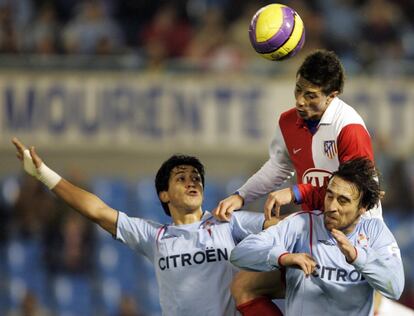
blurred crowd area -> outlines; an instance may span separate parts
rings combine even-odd
[[[247,31],[252,15],[262,6],[276,1],[198,0],[143,1],[129,0],[0,0],[0,53],[16,56],[34,55],[43,57],[60,56],[131,56],[144,69],[174,68],[192,65],[196,68],[215,68],[236,70],[245,68],[250,64],[255,64],[259,59],[250,44]],[[411,13],[414,9],[414,2],[410,0],[306,0],[284,1],[277,1],[290,6],[298,12],[304,21],[306,30],[306,42],[302,53],[318,48],[332,49],[340,55],[349,73],[382,72],[414,73],[414,20]]]

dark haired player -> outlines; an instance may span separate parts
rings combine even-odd
[[[307,56],[297,72],[295,92],[296,106],[280,115],[276,131],[269,149],[270,158],[236,193],[221,201],[215,211],[217,217],[224,220],[229,220],[231,213],[246,204],[276,189],[296,172],[297,183],[310,183],[314,186],[320,187],[325,186],[332,172],[336,170],[341,163],[357,157],[365,157],[373,161],[373,152],[370,136],[362,119],[357,112],[338,97],[343,90],[345,77],[342,65],[336,54],[330,51],[318,50]],[[265,206],[265,218],[270,218],[276,202],[270,194]],[[381,209],[370,210],[374,217],[381,217]],[[303,209],[310,209],[304,203]]]
[[[231,255],[231,262],[239,267],[255,271],[271,271],[282,267],[286,269],[286,315],[341,315],[345,316],[374,315],[374,290],[387,297],[395,300],[399,298],[404,288],[404,272],[399,249],[394,237],[381,219],[361,217],[367,210],[372,208],[379,202],[380,190],[374,166],[368,159],[359,158],[340,165],[338,170],[334,172],[328,183],[323,199],[323,210],[299,212],[290,216],[274,226],[256,235],[250,235],[234,248]],[[319,205],[320,199],[313,201],[316,195],[310,194],[300,195],[312,205]]]
[[[190,156],[173,156],[164,162],[157,173],[155,183],[158,196],[166,213],[172,217],[173,223],[164,225],[143,219],[130,217],[123,212],[113,209],[96,196],[72,184],[47,167],[36,153],[33,146],[28,150],[16,137],[12,141],[17,149],[17,156],[23,163],[25,171],[43,183],[71,207],[106,230],[117,239],[125,243],[135,251],[147,257],[154,265],[160,292],[160,301],[163,314],[180,316],[191,315],[236,315],[237,311],[230,292],[230,284],[238,269],[229,262],[230,253],[236,244],[250,233],[257,233],[269,225],[270,221],[264,222],[263,214],[239,211],[230,222],[219,222],[207,211],[202,212],[202,206],[204,187],[204,167],[197,158]]]
[[[234,194],[221,201],[213,213],[218,218],[222,220],[229,220],[232,213],[244,205],[264,195],[269,194],[264,208],[265,218],[270,219],[273,211],[278,218],[280,205],[290,202],[281,200],[276,189],[296,173],[297,183],[309,183],[316,187],[325,187],[332,172],[338,169],[339,165],[351,159],[359,157],[365,157],[373,161],[373,151],[370,137],[363,120],[355,110],[337,96],[342,93],[345,79],[344,69],[338,57],[334,52],[323,50],[317,50],[308,55],[296,73],[295,97],[296,101],[295,107],[281,114],[269,150],[270,157],[266,163]],[[271,272],[266,274],[242,272],[235,279],[233,286],[233,292],[237,305],[250,307],[254,314],[273,308],[273,304],[263,296],[263,288],[267,294],[269,288],[281,283],[277,276]],[[382,218],[380,205],[364,215]],[[313,210],[312,206],[303,203],[301,207],[305,210]]]

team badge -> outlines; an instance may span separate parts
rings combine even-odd
[[[211,228],[214,224],[215,223],[209,220],[208,220],[204,223],[203,227],[205,227],[203,228],[207,230],[210,236],[212,235],[212,233]]]
[[[324,153],[328,158],[333,159],[337,154],[337,148],[335,140],[327,140],[329,141],[324,141]]]
[[[369,238],[365,235],[361,233],[360,233],[357,238],[357,243],[362,247],[367,247],[368,245],[368,240]]]

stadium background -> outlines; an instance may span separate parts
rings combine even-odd
[[[65,176],[95,192],[112,206],[130,214],[160,221],[166,221],[153,189],[153,177],[161,162],[175,152],[197,154],[207,167],[206,209],[211,209],[218,200],[230,193],[267,159],[267,148],[278,114],[293,105],[294,72],[306,53],[315,48],[333,49],[342,57],[348,77],[343,98],[362,114],[373,138],[378,166],[382,173],[386,195],[383,202],[384,218],[400,243],[406,272],[406,286],[401,302],[414,308],[414,123],[414,37],[413,2],[408,0],[347,0],[280,1],[299,11],[306,27],[306,42],[303,51],[295,58],[278,64],[263,60],[254,53],[248,41],[247,28],[252,14],[267,1],[203,0],[148,1],[0,0],[0,315],[16,315],[22,309],[39,309],[42,315],[132,315],[128,311],[138,310],[140,315],[159,315],[157,290],[153,270],[147,261],[71,212],[34,181],[22,175],[9,138],[16,135],[28,144],[34,144],[50,166]],[[248,208],[260,211],[260,202]]]

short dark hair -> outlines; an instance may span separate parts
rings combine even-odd
[[[203,164],[199,160],[199,159],[193,156],[189,156],[180,154],[177,154],[170,157],[170,158],[163,162],[156,175],[155,180],[155,184],[156,190],[158,197],[160,192],[164,191],[168,191],[171,172],[175,167],[183,165],[187,165],[192,166],[197,170],[200,175],[202,184],[204,188],[204,178],[205,172]],[[165,212],[168,216],[171,216],[170,209],[169,211],[168,203],[165,203],[160,200],[160,201]]]
[[[363,157],[350,160],[340,165],[337,171],[333,172],[332,177],[336,176],[346,181],[353,183],[357,188],[361,195],[360,206],[365,207],[369,210],[378,205],[381,192],[379,181],[379,173],[376,169],[372,161],[367,158],[361,158]]]
[[[344,69],[337,55],[333,51],[321,50],[317,50],[307,56],[297,72],[297,76],[299,75],[313,84],[322,88],[322,92],[328,95],[335,91],[342,93],[345,79]]]

